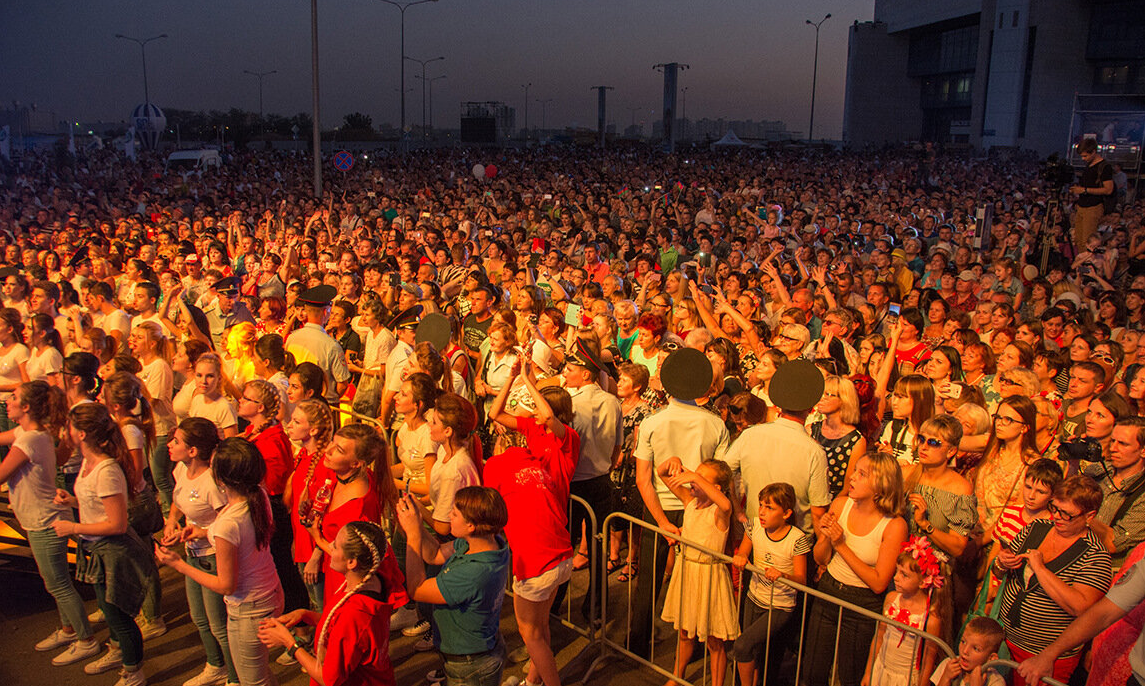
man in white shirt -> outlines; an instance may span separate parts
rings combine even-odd
[[[336,407],[339,400],[348,387],[350,374],[343,349],[326,331],[324,327],[331,302],[338,291],[332,286],[322,285],[306,290],[298,296],[298,303],[304,306],[306,322],[303,326],[290,334],[286,341],[286,350],[293,354],[297,363],[309,361],[317,365],[323,372],[325,379],[325,398],[332,407]]]
[[[671,492],[657,474],[658,467],[671,460],[678,460],[684,469],[695,470],[705,459],[723,459],[728,449],[729,433],[720,417],[693,402],[709,391],[713,378],[713,368],[704,353],[692,348],[679,348],[666,358],[661,368],[661,382],[671,398],[668,405],[643,421],[640,427],[635,452],[637,486],[645,505],[645,521],[675,534],[679,534],[685,506]],[[655,546],[646,536],[641,549],[640,571],[635,596],[630,646],[640,655],[648,651],[652,625],[652,608],[662,586],[668,546],[661,542]]]
[[[416,330],[423,306],[415,305],[400,312],[391,319],[389,326],[397,340],[386,361],[385,370],[385,385],[382,392],[379,418],[384,426],[389,424],[392,417],[395,397],[401,389],[409,359],[413,354],[413,346],[416,340]]]
[[[123,348],[130,330],[131,318],[125,311],[116,307],[113,303],[111,286],[105,282],[97,281],[91,284],[88,293],[88,303],[92,316],[92,326],[103,330],[106,334],[115,340],[117,351]]]

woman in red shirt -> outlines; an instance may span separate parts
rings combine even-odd
[[[337,431],[324,457],[324,466],[330,471],[323,484],[332,484],[332,494],[326,510],[318,516],[308,530],[316,546],[326,554],[326,560],[322,568],[325,578],[323,588],[324,607],[328,607],[339,598],[345,587],[344,574],[331,568],[332,541],[346,523],[358,521],[379,521],[384,514],[388,517],[393,515],[398,494],[390,469],[388,446],[375,429],[363,424],[350,424]]]
[[[381,528],[372,522],[358,521],[345,524],[331,543],[330,567],[344,577],[350,590],[323,615],[307,610],[298,610],[264,622],[259,630],[259,638],[267,647],[285,646],[288,652],[311,677],[310,686],[391,686],[396,683],[389,655],[389,629],[392,606],[387,602],[388,582],[383,573],[383,558],[389,544]],[[301,623],[318,627],[317,639],[313,650],[304,647],[289,629]]]
[[[536,416],[515,416],[503,410],[512,382],[506,383],[491,406],[490,416],[495,422],[524,435],[526,448],[511,448],[489,460],[484,467],[484,484],[501,493],[510,514],[505,533],[513,552],[514,608],[519,630],[533,662],[525,683],[559,686],[561,682],[551,645],[549,615],[558,587],[571,578],[573,553],[568,526],[569,486],[580,454],[580,438],[571,425],[573,418],[572,399],[567,391],[556,386],[537,390],[533,360],[526,359],[526,372],[516,375],[526,386],[536,405]]]
[[[309,511],[317,492],[328,476],[328,470],[324,465],[323,455],[332,438],[333,418],[331,409],[324,401],[309,399],[298,403],[287,426],[288,438],[302,445],[295,457],[294,468],[284,494],[283,501],[290,509],[292,534],[294,545],[294,560],[301,574],[309,595],[311,608],[321,613],[323,605],[322,581],[321,576],[323,551],[315,546],[306,528],[301,524],[301,517],[304,511]]]
[[[278,419],[281,396],[270,382],[260,379],[247,382],[242,389],[237,415],[250,423],[242,435],[254,444],[266,463],[266,474],[263,483],[270,500],[274,526],[270,547],[275,566],[282,583],[285,599],[285,608],[289,610],[308,607],[308,596],[293,558],[290,508],[283,499],[294,465],[291,445]]]

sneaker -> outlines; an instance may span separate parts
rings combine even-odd
[[[61,629],[57,628],[51,635],[37,643],[34,647],[36,651],[45,652],[54,650],[72,643],[76,640],[76,634],[73,632],[65,632]]]
[[[402,630],[415,625],[418,623],[417,612],[415,608],[411,607],[404,607],[397,610],[391,617],[390,628],[391,632]]]
[[[104,623],[106,619],[102,609],[97,609],[96,611],[88,615],[88,620],[90,624]]]
[[[402,635],[409,637],[414,637],[421,636],[430,631],[430,626],[429,622],[425,620],[421,620],[406,628],[402,629]]]
[[[288,652],[284,651],[284,652],[280,654],[276,660],[277,664],[285,666],[298,665],[297,659],[291,656]]]
[[[509,676],[503,681],[502,686],[519,686],[523,683],[521,678],[514,676]]]
[[[146,686],[147,682],[146,677],[140,668],[132,671],[128,671],[124,669],[120,671],[120,679],[116,682],[115,686]]]
[[[426,652],[434,650],[434,644],[430,635],[427,634],[414,643],[414,650],[417,652]]]
[[[67,650],[53,658],[52,664],[58,666],[65,666],[96,655],[100,652],[100,646],[98,641],[94,637],[89,639],[73,641]]]
[[[145,621],[139,622],[139,627],[141,631],[142,638],[145,640],[156,638],[166,633],[168,628],[161,616],[153,621]]]
[[[445,672],[441,669],[436,669],[427,673],[426,676],[427,681],[434,683],[439,683],[445,681]]]
[[[121,666],[122,662],[122,652],[120,648],[112,646],[108,643],[108,651],[98,659],[88,663],[84,668],[85,673],[92,675],[100,674],[111,670]]]
[[[208,663],[205,667],[202,672],[183,683],[183,686],[221,686],[226,683],[227,675],[227,671],[225,667],[221,666],[213,666]]]

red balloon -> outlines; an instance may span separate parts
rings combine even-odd
[[[494,178],[498,171],[497,167],[492,164],[488,164],[485,169],[485,176],[488,178]]]

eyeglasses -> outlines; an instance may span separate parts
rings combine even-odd
[[[1010,377],[999,377],[999,383],[1005,385],[1021,385],[1021,383]]]
[[[840,397],[838,393],[834,392],[826,391],[823,392],[823,397],[835,398],[839,398]]]
[[[993,420],[996,425],[1002,427],[1008,427],[1017,424],[1025,425],[1025,422],[1005,415],[995,414],[993,416]]]
[[[1051,502],[1048,507],[1050,512],[1053,517],[1067,522],[1071,521],[1085,514],[1080,512],[1072,514],[1067,512]]]
[[[934,437],[926,437],[924,438],[920,437],[920,444],[924,444],[930,447],[935,448],[940,447],[946,442],[941,439]]]
[[[242,395],[242,400],[249,402],[256,403],[262,403],[262,399],[255,399],[248,397],[244,395],[243,397]]]

